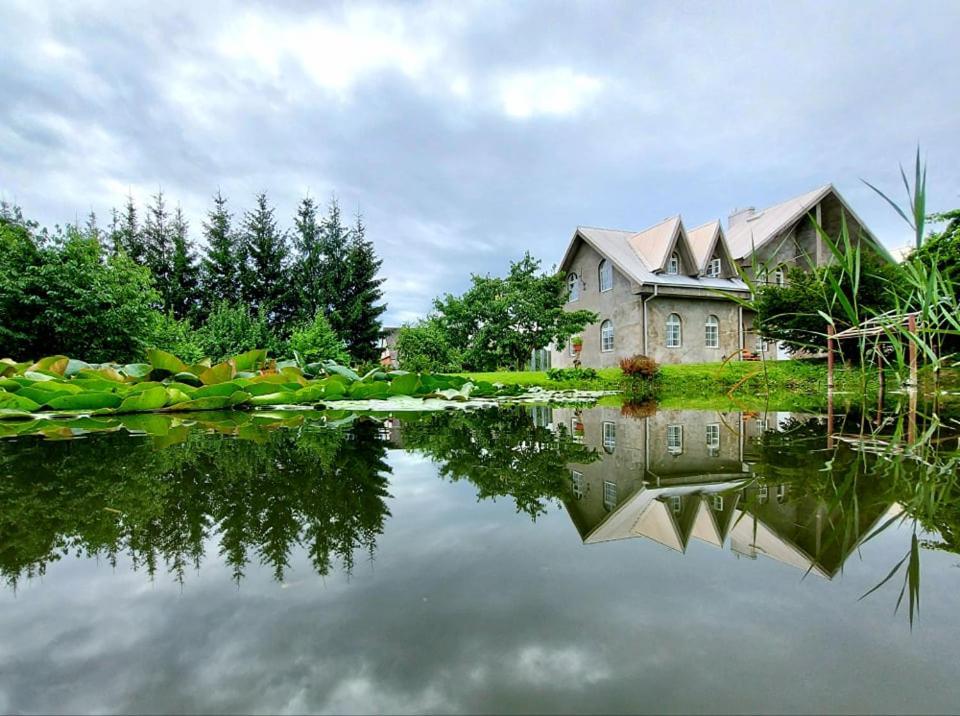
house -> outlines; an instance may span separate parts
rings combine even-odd
[[[679,214],[641,231],[617,230],[583,226],[576,228],[559,265],[567,276],[570,294],[567,308],[592,310],[600,316],[597,322],[585,328],[580,360],[589,367],[614,367],[622,358],[641,353],[662,363],[711,362],[762,354],[773,359],[778,353],[753,332],[753,315],[736,300],[750,298],[750,289],[741,274],[753,281],[783,283],[791,267],[826,266],[833,255],[814,225],[815,221],[829,237],[838,237],[845,221],[852,239],[876,240],[833,186],[827,185],[759,211],[752,207],[733,212],[725,229],[719,219],[688,229]],[[572,343],[552,348],[551,365],[568,368],[577,358]]]

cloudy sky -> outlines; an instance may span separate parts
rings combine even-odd
[[[433,295],[464,289],[470,272],[501,273],[528,248],[548,266],[557,262],[576,224],[639,229],[679,212],[690,226],[746,205],[764,206],[832,181],[889,246],[906,243],[908,231],[860,181],[863,177],[892,192],[900,191],[897,164],[910,163],[918,142],[929,160],[930,206],[938,210],[960,206],[960,113],[955,89],[960,83],[960,3],[643,2],[233,3],[52,3],[4,1],[0,8],[0,193],[43,224],[72,221],[93,209],[103,217],[129,193],[143,201],[159,187],[185,207],[196,235],[211,194],[220,186],[237,212],[250,205],[254,192],[268,190],[285,224],[306,191],[325,201],[334,191],[348,210],[362,209],[383,262],[390,323],[410,320],[426,311]]]

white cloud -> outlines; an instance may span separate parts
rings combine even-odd
[[[519,119],[526,119],[539,115],[561,116],[575,114],[598,96],[605,84],[604,79],[565,68],[518,72],[507,75],[498,82],[497,94],[501,108],[506,115]]]

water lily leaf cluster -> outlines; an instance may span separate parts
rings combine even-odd
[[[381,401],[399,398],[412,398],[464,402],[472,399],[501,397],[521,394],[520,387],[470,381],[460,376],[434,375],[375,369],[361,376],[348,367],[329,362],[278,361],[268,358],[266,350],[251,350],[214,365],[208,360],[189,365],[170,353],[154,349],[147,351],[148,363],[118,364],[92,364],[62,356],[50,356],[35,362],[16,362],[9,359],[0,359],[0,418],[32,418],[40,414],[51,417],[220,410],[263,407],[322,407],[341,401]]]

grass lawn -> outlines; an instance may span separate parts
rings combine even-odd
[[[674,364],[661,366],[661,382],[658,399],[666,404],[696,401],[713,404],[719,399],[729,402],[728,393],[735,400],[762,398],[785,404],[805,400],[822,401],[826,395],[826,363],[788,360],[765,362],[739,361],[730,363]],[[544,371],[507,371],[459,374],[475,380],[561,389],[571,388],[619,390],[622,374],[618,367],[598,370],[599,379],[588,381],[550,381]],[[835,374],[837,390],[858,393],[863,389],[860,371],[838,367]],[[875,382],[875,376],[872,372],[868,374],[868,391]]]

